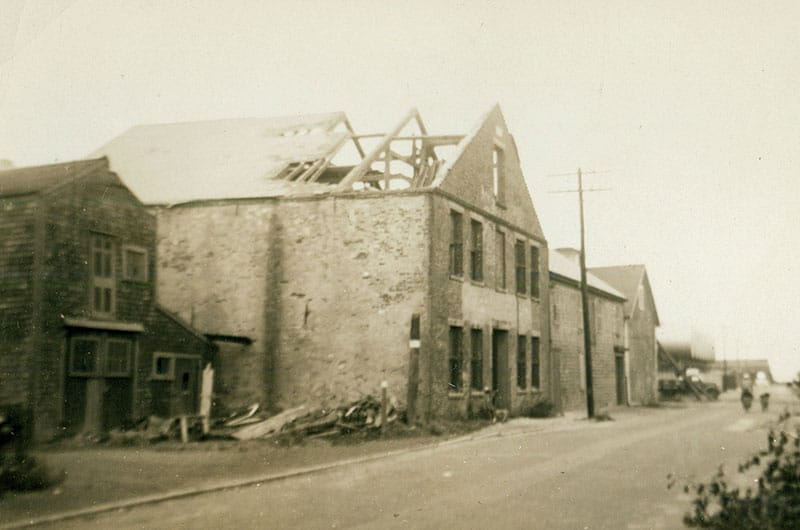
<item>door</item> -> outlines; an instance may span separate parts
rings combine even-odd
[[[494,403],[496,408],[508,409],[510,403],[508,369],[508,333],[506,330],[492,329],[492,390],[495,397]]]
[[[616,352],[615,355],[616,390],[617,405],[625,405],[627,402],[625,372],[625,356],[624,352]]]
[[[195,358],[187,358],[177,357],[175,360],[175,367],[173,385],[173,394],[174,400],[173,416],[184,414],[191,415],[197,414],[199,402],[198,391],[198,381],[199,361]]]

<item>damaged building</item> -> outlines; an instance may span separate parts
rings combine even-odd
[[[542,398],[558,403],[558,379],[550,352],[547,245],[520,168],[517,150],[499,107],[494,107],[469,134],[431,135],[414,109],[387,133],[357,134],[343,113],[263,119],[224,120],[134,127],[94,153],[109,158],[111,166],[157,218],[157,279],[160,301],[216,343],[219,349],[215,387],[217,406],[226,409],[257,402],[272,410],[306,403],[331,407],[379,391],[381,383],[418,419],[466,416],[493,394],[496,406],[519,414]]]
[[[0,404],[20,407],[31,414],[37,440],[79,431],[94,432],[128,425],[134,420],[151,414],[168,415],[197,412],[200,370],[211,358],[213,344],[156,302],[156,221],[109,168],[107,158],[0,171]]]

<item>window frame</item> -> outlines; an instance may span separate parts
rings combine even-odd
[[[516,238],[514,247],[515,261],[515,286],[516,294],[524,296],[528,295],[526,279],[528,274],[526,260],[526,241]]]
[[[459,393],[464,390],[463,371],[463,327],[455,326],[450,326],[449,331],[448,373],[448,390],[452,393]]]
[[[92,314],[100,316],[113,316],[116,311],[116,263],[117,247],[116,238],[108,234],[96,232],[90,232],[90,252],[89,269],[90,285],[89,302]]]
[[[516,380],[517,390],[525,390],[529,387],[527,373],[527,344],[528,340],[526,335],[518,335],[517,346],[516,359],[517,375]]]
[[[492,189],[493,195],[496,205],[504,208],[506,196],[506,160],[505,147],[502,143],[495,140],[492,152]]]
[[[114,337],[110,337],[105,340],[105,346],[103,354],[103,374],[107,377],[127,377],[131,375],[132,367],[132,362],[133,344],[131,340],[128,340]],[[111,343],[126,344],[126,350],[125,354],[126,366],[125,370],[120,370],[114,371],[109,369],[109,361],[110,357],[109,352],[110,348],[109,347]]]
[[[506,233],[502,230],[498,228],[495,233],[496,240],[495,244],[496,260],[496,272],[495,285],[496,289],[504,292],[508,289],[507,274],[506,243]]]
[[[101,359],[102,337],[97,336],[80,334],[81,335],[73,335],[69,337],[70,348],[69,349],[69,356],[68,375],[72,377],[98,377],[101,373],[100,367]],[[87,341],[95,343],[96,347],[94,354],[93,370],[89,371],[75,369],[75,354],[76,344],[80,341]]]
[[[530,245],[530,272],[529,270],[530,278],[530,294],[532,298],[539,299],[541,294],[539,278],[540,256],[539,247],[535,245]]]
[[[470,389],[476,391],[483,391],[484,387],[483,368],[483,349],[483,329],[474,327],[470,329]]]
[[[451,276],[461,278],[464,276],[463,251],[463,213],[453,209],[450,209],[450,233],[449,256],[450,261],[449,266],[449,272]]]
[[[147,249],[143,247],[132,245],[123,245],[122,250],[122,279],[125,281],[143,283],[147,283],[149,280],[149,254]],[[143,263],[142,277],[134,277],[129,274],[129,263],[128,252],[141,254]]]
[[[483,223],[479,220],[474,218],[470,218],[470,279],[475,282],[483,282],[484,278],[483,271]]]
[[[529,380],[531,389],[539,390],[541,387],[541,351],[540,336],[531,336],[530,345],[531,343],[530,360],[531,367]]]

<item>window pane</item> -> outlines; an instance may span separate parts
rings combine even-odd
[[[526,387],[526,337],[523,335],[518,336],[517,353],[517,384],[518,388],[523,389]]]
[[[450,344],[449,367],[449,389],[452,391],[458,391],[462,389],[462,350],[461,346],[462,340],[462,329],[458,327],[450,327]]]
[[[539,338],[534,336],[531,340],[531,386],[537,388],[540,386],[539,342]]]
[[[130,369],[130,352],[131,350],[129,341],[114,340],[108,341],[106,361],[106,372],[117,374],[127,374]]]
[[[98,311],[102,311],[102,289],[96,286],[93,290],[93,306],[94,310]]]
[[[98,341],[89,339],[77,339],[73,340],[72,351],[72,358],[71,367],[72,371],[82,373],[95,373],[97,359]]]
[[[516,280],[516,292],[522,294],[526,294],[527,290],[526,285],[526,275],[525,252],[525,244],[522,240],[515,243],[515,258]]]
[[[156,358],[155,367],[155,375],[169,375],[171,371],[171,363],[172,359],[168,357],[160,356]]]
[[[460,277],[463,273],[463,250],[462,227],[462,215],[458,212],[450,211],[451,221],[451,232],[450,255],[450,274]]]
[[[471,223],[471,234],[470,263],[471,271],[470,269],[471,279],[477,281],[482,281],[483,277],[482,260],[482,234],[483,236],[482,223],[474,220]]]
[[[530,269],[531,295],[534,297],[538,298],[540,294],[539,289],[539,252],[537,247],[532,246],[530,251],[531,253],[531,271]]]
[[[146,254],[143,252],[128,249],[125,254],[125,261],[126,265],[125,278],[130,280],[145,281],[146,279]]]
[[[479,391],[483,390],[483,343],[482,330],[478,329],[471,329],[471,388]]]
[[[111,290],[106,287],[103,291],[103,312],[111,312]]]

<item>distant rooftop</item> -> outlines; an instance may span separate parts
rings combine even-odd
[[[548,254],[550,272],[574,281],[580,283],[581,279],[579,262],[576,255],[578,251],[574,249],[557,249],[555,250],[550,250]],[[590,272],[587,272],[587,282],[588,286],[623,300],[626,298],[624,294]]]
[[[0,197],[4,197],[35,194],[75,180],[87,175],[98,169],[108,169],[108,161],[103,158],[96,159],[73,161],[46,165],[0,170]]]

